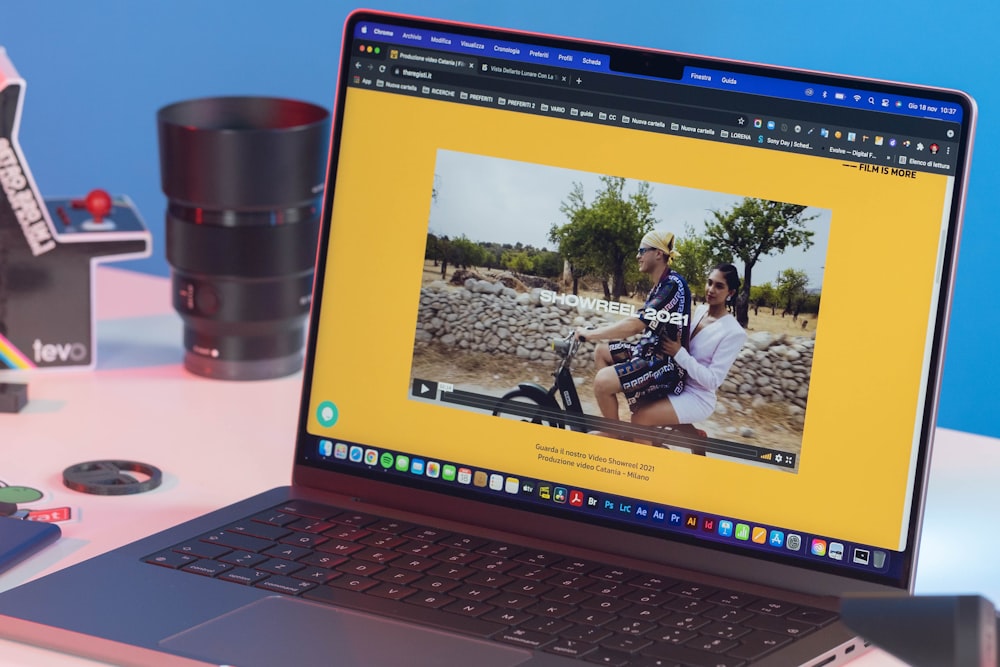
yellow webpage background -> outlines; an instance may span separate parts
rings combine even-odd
[[[861,172],[834,160],[369,91],[350,88],[346,104],[311,396],[309,430],[316,434],[556,483],[901,550],[925,345],[941,236],[941,213],[948,178],[925,173],[909,178]],[[411,362],[437,150],[464,152],[831,209],[832,221],[798,474],[544,427],[409,399]],[[648,482],[538,460],[537,443],[651,465]],[[340,413],[336,425],[326,429],[317,422],[316,409],[321,401],[334,401]]]

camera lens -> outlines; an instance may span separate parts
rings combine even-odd
[[[306,320],[310,305],[329,128],[329,114],[324,108],[295,100],[260,97],[220,97],[183,101],[164,107],[157,114],[162,189],[167,198],[166,221],[166,257],[172,268],[173,305],[184,323],[185,368],[196,374],[220,379],[251,380],[279,377],[296,372],[302,365]]]

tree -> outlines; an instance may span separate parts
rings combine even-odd
[[[454,239],[450,242],[450,249],[448,256],[453,265],[463,268],[468,268],[485,264],[487,253],[481,246],[462,235],[461,237]]]
[[[760,307],[770,307],[772,316],[775,314],[775,308],[778,301],[778,297],[775,288],[769,281],[761,285],[756,285],[751,287],[750,296],[750,302],[753,306],[755,315]]]
[[[778,299],[783,303],[785,312],[797,315],[807,295],[808,278],[805,272],[789,268],[781,272],[776,279],[776,291]]]
[[[600,176],[603,187],[591,203],[587,203],[582,185],[576,182],[560,209],[570,221],[565,224],[551,226],[549,239],[558,245],[559,251],[570,263],[575,278],[584,273],[602,278],[605,299],[617,300],[627,292],[626,270],[628,262],[634,261],[636,248],[645,234],[652,229],[656,221],[652,214],[656,204],[650,199],[650,185],[645,182],[639,183],[634,193],[625,195],[625,178],[606,176]]]
[[[744,276],[736,307],[737,320],[745,328],[748,324],[748,311],[753,268],[761,258],[797,246],[811,247],[814,232],[807,229],[805,224],[816,217],[804,215],[806,206],[752,198],[745,198],[728,211],[712,211],[715,221],[706,223],[706,239],[718,249],[728,251],[744,265]]]
[[[702,294],[700,287],[704,287],[710,268],[714,264],[731,260],[727,254],[720,255],[706,238],[697,236],[694,230],[690,225],[686,223],[683,238],[678,238],[675,244],[675,248],[678,253],[672,264],[672,268],[683,276],[688,282],[692,289],[692,294]]]

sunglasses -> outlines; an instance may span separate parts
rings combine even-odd
[[[637,254],[640,256],[644,255],[646,252],[655,250],[655,248],[645,247],[641,247],[637,249]]]

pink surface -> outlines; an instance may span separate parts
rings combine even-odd
[[[99,266],[95,272],[96,316],[97,320],[104,320],[167,314],[173,312],[170,294],[170,279],[144,274],[117,267]]]

